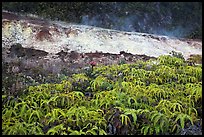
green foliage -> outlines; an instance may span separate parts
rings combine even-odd
[[[20,94],[18,97],[2,94],[2,135],[28,135],[32,134],[43,135],[94,135],[121,134],[126,131],[126,134],[159,135],[163,135],[167,133],[172,134],[179,134],[182,129],[192,125],[202,118],[201,110],[202,108],[202,66],[190,66],[181,59],[176,57],[166,56],[160,56],[157,60],[153,60],[145,62],[140,61],[133,64],[129,64],[105,66],[99,66],[94,68],[93,73],[96,77],[91,77],[87,76],[83,73],[73,75],[68,79],[61,81],[61,83],[47,83],[34,86],[29,86],[26,90],[25,94]],[[110,125],[112,125],[112,130],[117,133],[110,133]],[[148,64],[153,67],[147,69]],[[83,87],[84,83],[88,83],[87,85]],[[89,96],[88,92],[94,96]]]
[[[61,125],[58,125],[50,129],[49,130],[46,134],[47,135],[67,135],[65,131],[66,129],[63,124],[59,124]]]
[[[202,56],[198,54],[194,54],[196,55],[192,55],[188,58],[188,62],[193,63],[202,64]]]
[[[172,51],[169,53],[174,57],[175,57],[185,60],[182,54],[183,53]]]
[[[107,78],[100,75],[100,76],[97,77],[89,83],[91,83],[91,90],[95,92],[96,91],[111,90],[112,85],[110,84],[108,79]]]
[[[119,59],[118,65],[121,65],[126,63],[125,59],[121,59],[120,61]]]
[[[88,90],[86,89],[90,86],[89,79],[91,79],[87,77],[86,74],[82,73],[78,74],[75,74],[72,76],[73,80],[72,84],[73,88],[73,90],[77,90],[82,91]]]
[[[180,124],[182,129],[183,129],[185,125],[183,124],[185,124],[185,120],[190,120],[190,121],[193,126],[193,122],[192,119],[189,115],[185,114],[180,113],[182,114],[178,114],[175,121],[176,123],[179,119],[180,120]]]

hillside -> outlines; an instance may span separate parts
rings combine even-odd
[[[20,43],[23,47],[28,48],[33,48],[45,51],[51,54],[55,54],[61,51],[75,51],[81,53],[96,52],[110,53],[114,54],[118,54],[122,51],[133,54],[137,54],[150,56],[157,57],[161,55],[168,55],[172,51],[181,52],[186,60],[192,54],[197,54],[202,55],[202,42],[197,40],[172,38],[172,37],[143,33],[133,32],[127,32],[107,29],[89,26],[84,25],[80,25],[68,24],[64,22],[58,22],[48,21],[37,18],[31,18],[23,16],[16,15],[12,13],[3,12],[2,29],[2,42],[3,40],[2,46],[6,48],[10,47],[13,43]]]

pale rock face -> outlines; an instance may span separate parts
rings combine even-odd
[[[150,56],[157,57],[161,55],[167,55],[173,50],[177,52],[181,52],[186,60],[190,54],[198,54],[202,55],[202,41],[184,40],[178,39],[165,36],[161,36],[149,34],[133,32],[128,32],[112,30],[89,26],[83,25],[75,25],[67,24],[63,22],[54,22],[50,21],[46,26],[41,24],[31,22],[28,20],[12,20],[2,19],[2,47],[9,46],[14,43],[20,43],[24,47],[32,47],[36,49],[43,50],[49,53],[54,54],[59,52],[68,48],[71,51],[76,51],[80,53],[89,52],[98,52],[118,54],[122,51],[134,54],[144,54]],[[48,38],[46,33],[39,34],[42,29],[46,28],[50,35]],[[38,35],[42,35],[42,37],[46,37],[43,39],[38,39]]]

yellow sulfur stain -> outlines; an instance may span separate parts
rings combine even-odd
[[[4,37],[6,37],[10,38],[11,34],[10,29],[12,26],[12,25],[8,23],[4,25],[2,29],[2,34],[6,36]]]

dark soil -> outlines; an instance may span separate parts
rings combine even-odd
[[[17,87],[19,91],[23,89],[27,86],[36,83],[48,83],[53,82],[55,83],[60,82],[59,75],[71,76],[72,74],[79,73],[87,73],[92,67],[96,67],[102,65],[122,64],[127,63],[133,63],[139,60],[145,60],[154,59],[154,57],[149,57],[145,55],[135,55],[121,51],[120,54],[114,54],[98,52],[94,53],[79,53],[75,51],[66,52],[62,51],[54,55],[41,50],[34,49],[30,48],[25,48],[20,44],[16,43],[11,46],[11,48],[2,48],[2,65],[3,87],[5,91],[14,91],[8,94],[13,94]],[[95,62],[94,66],[91,66],[90,62]],[[31,78],[25,78],[29,76]]]

